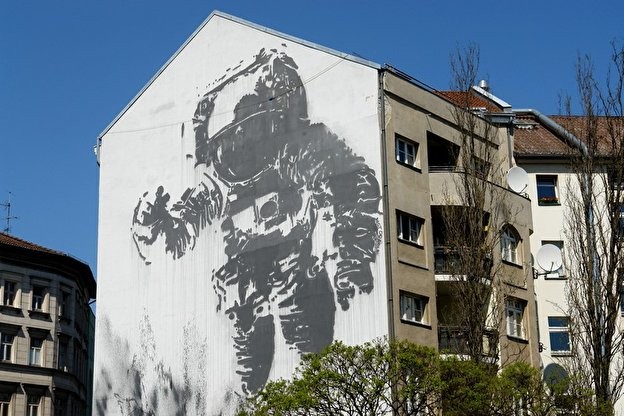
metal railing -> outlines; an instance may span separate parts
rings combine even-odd
[[[460,326],[438,326],[438,341],[439,351],[443,353],[452,354],[466,355],[470,353],[468,338],[468,328]],[[483,355],[490,357],[496,356],[497,350],[497,340],[493,331],[489,330],[486,330],[483,335]]]

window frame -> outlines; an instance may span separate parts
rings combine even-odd
[[[4,280],[3,287],[2,285],[3,290],[3,294],[2,301],[4,306],[15,307],[17,298],[18,291],[17,286],[17,282],[10,280]],[[7,297],[10,293],[13,297],[9,303]],[[8,290],[9,287],[12,287],[12,290]]]
[[[500,253],[502,261],[516,265],[521,265],[520,258],[521,260],[521,242],[522,240],[516,230],[511,225],[506,225],[502,227],[500,234]]]
[[[428,298],[424,296],[413,294],[408,292],[400,291],[399,294],[399,303],[400,321],[423,325],[428,325],[427,312]]]
[[[565,316],[548,316],[547,319],[548,324],[549,338],[550,350],[552,355],[570,355],[572,351],[570,328],[570,322],[569,317]],[[567,335],[567,343],[568,349],[555,349],[553,346],[553,336],[558,336],[556,335],[563,334]],[[565,320],[565,326],[561,325],[554,325],[555,319],[560,320]]]
[[[541,174],[536,176],[536,189],[537,201],[539,206],[560,205],[560,199],[558,181],[558,174]],[[548,191],[552,188],[552,192]]]
[[[395,134],[395,158],[396,162],[402,165],[415,169],[420,170],[419,155],[419,145],[418,143],[398,134]],[[403,144],[404,150],[399,149]],[[408,151],[411,147],[412,152]]]
[[[31,337],[29,345],[29,365],[43,367],[43,357],[44,339],[37,337]],[[37,360],[32,359],[36,356]],[[34,344],[39,344],[38,346]]]
[[[15,335],[4,332],[0,334],[0,361],[5,362],[13,362],[13,355]],[[10,339],[10,342],[7,341]],[[8,354],[8,359],[7,357]]]
[[[526,340],[526,330],[524,317],[527,305],[526,301],[518,298],[513,298],[511,297],[506,299],[505,304],[505,318],[506,322],[507,336],[518,339]]]
[[[46,304],[47,290],[46,286],[38,284],[33,284],[31,287],[31,311],[42,312],[46,312]],[[40,299],[40,306],[38,309],[37,307],[36,299]],[[40,290],[41,292],[40,294],[36,294],[35,290]]]
[[[405,243],[414,245],[421,248],[425,246],[422,241],[423,237],[424,219],[404,212],[397,210],[396,215],[397,236],[398,240]],[[408,236],[404,236],[405,232],[407,232]],[[407,224],[404,222],[407,221]],[[416,237],[414,238],[415,233]]]
[[[30,395],[30,393],[27,397],[27,416],[38,416],[40,415],[41,403],[42,396],[38,395]]]
[[[8,416],[12,414],[11,410],[11,406],[13,399],[13,393],[3,392],[1,393],[0,394],[0,416]]]

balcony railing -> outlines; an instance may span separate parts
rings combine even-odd
[[[462,272],[462,268],[471,268],[475,265],[467,264],[462,267],[460,253],[460,249],[454,248],[447,246],[434,246],[434,274],[453,275],[453,274],[462,275],[470,274],[471,271]],[[485,270],[489,270],[492,266],[492,259],[488,257],[484,260],[485,266]],[[471,263],[467,259],[463,259],[467,263]]]
[[[468,341],[468,328],[459,326],[438,326],[438,339],[439,351],[443,353],[452,354],[466,355],[470,353]],[[483,335],[483,347],[482,351],[484,356],[492,357],[496,356],[497,350],[497,340],[492,330],[486,330]]]
[[[451,274],[458,271],[459,254],[457,250],[444,246],[438,246],[434,248],[434,268],[435,274]]]
[[[457,171],[457,166],[453,165],[430,165],[428,169],[429,173],[442,172],[453,172]]]

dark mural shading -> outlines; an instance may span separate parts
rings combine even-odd
[[[140,256],[149,265],[148,247],[162,238],[167,253],[177,260],[194,249],[196,241],[206,231],[218,231],[227,260],[214,268],[210,277],[217,300],[217,309],[232,321],[235,331],[233,338],[243,393],[255,392],[265,384],[273,363],[275,331],[280,330],[286,342],[301,353],[317,352],[333,341],[336,308],[348,309],[356,293],[370,293],[375,285],[370,264],[376,261],[380,240],[379,209],[380,189],[373,170],[338,137],[322,124],[309,122],[306,91],[293,60],[283,52],[262,49],[248,66],[234,68],[200,99],[193,117],[196,169],[204,179],[197,186],[187,189],[175,204],[161,185],[154,193],[147,192],[139,199],[132,220],[133,237]],[[253,90],[239,98],[231,114],[231,121],[211,134],[209,129],[217,116],[225,116],[219,107],[220,94],[240,83],[248,83],[251,78],[255,83]],[[313,246],[313,234],[321,221],[330,225],[333,234],[320,256]],[[336,264],[330,274],[327,264],[330,260]]]
[[[108,320],[103,316],[100,325],[102,332],[102,346],[107,348],[115,358],[115,364],[107,367],[95,375],[94,392],[94,415],[101,416],[116,414],[127,416],[151,416],[160,415],[183,416],[190,413],[206,415],[206,385],[197,380],[205,380],[205,364],[208,359],[206,341],[198,339],[196,326],[189,324],[185,326],[182,352],[184,364],[183,382],[176,382],[171,371],[156,357],[156,347],[149,318],[144,314],[139,326],[140,350],[131,355],[130,346],[114,333]],[[229,394],[230,399],[236,399],[235,394]],[[201,378],[196,375],[203,371]]]

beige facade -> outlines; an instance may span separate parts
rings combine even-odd
[[[445,206],[456,205],[462,210],[458,186],[461,168],[458,156],[462,144],[452,103],[403,75],[390,70],[382,71],[384,103],[384,148],[387,186],[385,206],[387,230],[390,318],[390,330],[396,337],[439,348],[443,352],[462,354],[462,328],[454,324],[452,316],[464,305],[456,297],[453,286],[457,281],[455,276],[450,276],[441,268],[439,222]],[[490,322],[486,325],[498,325],[498,350],[488,352],[501,364],[520,359],[539,366],[537,322],[529,240],[532,232],[531,208],[529,199],[508,189],[503,174],[512,166],[509,154],[509,132],[506,124],[493,125],[493,134],[481,144],[492,149],[492,161],[497,166],[487,179],[497,197],[487,203],[494,209],[496,204],[506,204],[505,211],[487,231],[494,238],[502,237],[504,228],[512,230],[516,240],[512,259],[504,259],[499,241],[493,251],[495,293],[500,309],[496,323]],[[420,233],[416,240],[401,235],[402,221],[415,221]],[[406,315],[406,310],[411,308],[417,311],[415,315]],[[409,163],[404,163],[406,151],[409,155]]]
[[[86,415],[91,413],[90,404],[92,377],[93,314],[88,302],[95,297],[95,281],[87,265],[67,255],[32,244],[5,234],[0,235],[0,416],[19,416]]]

